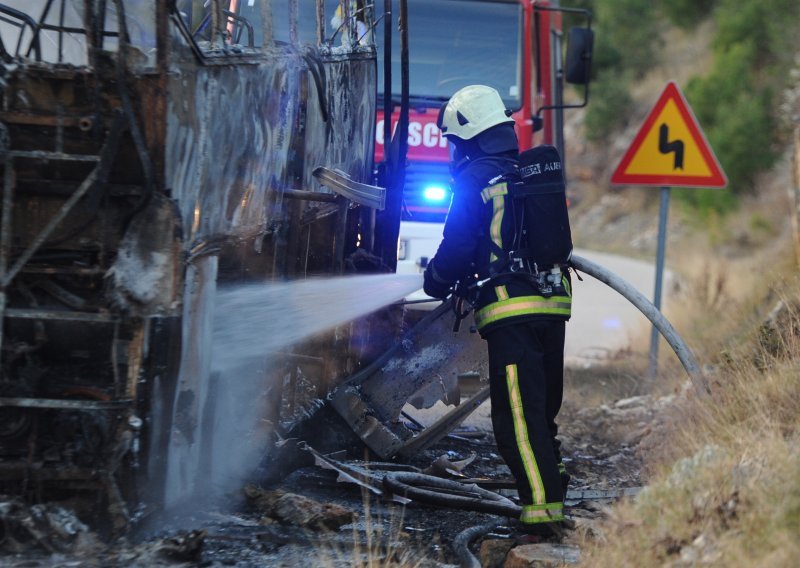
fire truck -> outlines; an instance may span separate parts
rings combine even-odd
[[[446,139],[440,135],[436,123],[439,108],[457,90],[470,84],[485,84],[498,90],[507,107],[512,110],[521,151],[539,143],[555,145],[564,156],[563,109],[585,106],[587,99],[592,40],[590,13],[584,10],[560,7],[558,1],[522,0],[408,0],[409,69],[407,150],[397,267],[398,274],[422,272],[442,239],[442,230],[450,199],[449,157]],[[400,117],[401,68],[399,35],[394,35],[391,69],[392,131],[396,130]],[[376,164],[385,164],[385,112],[379,109],[376,125]],[[576,104],[564,103],[564,81],[584,86],[583,100]],[[570,28],[567,39],[562,32],[562,17],[566,12],[586,26]],[[383,51],[379,50],[378,88],[383,88],[386,71],[381,62]],[[392,12],[399,15],[399,1],[392,2]],[[421,291],[411,296],[411,300],[427,298]]]

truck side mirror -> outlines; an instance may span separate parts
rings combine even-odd
[[[585,85],[590,82],[594,32],[591,29],[583,27],[573,27],[569,29],[568,38],[568,43],[565,70],[565,78],[568,83],[579,85]]]

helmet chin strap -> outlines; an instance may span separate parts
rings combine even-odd
[[[457,142],[450,140],[451,150],[450,171],[453,176],[458,174],[468,163],[476,157],[481,155],[480,148],[473,144],[471,140]]]

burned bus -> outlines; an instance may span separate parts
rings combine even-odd
[[[383,209],[385,191],[362,183],[371,181],[376,103],[376,58],[374,44],[357,37],[358,24],[372,25],[372,10],[362,7],[357,15],[346,2],[341,25],[333,30],[325,2],[286,2],[219,0],[50,0],[35,2],[0,2],[0,159],[3,180],[0,246],[0,491],[42,501],[65,491],[90,493],[112,517],[116,532],[123,531],[135,514],[130,505],[176,502],[198,491],[208,477],[209,409],[222,378],[212,372],[209,346],[215,290],[224,283],[298,279],[321,274],[342,274],[360,243],[376,234],[375,212]],[[347,326],[271,357],[269,365],[248,369],[263,385],[254,401],[265,425],[278,425],[314,397],[323,397],[341,378],[353,372],[361,356]]]

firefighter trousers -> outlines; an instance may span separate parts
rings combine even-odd
[[[563,497],[560,471],[563,471],[557,435],[556,417],[562,404],[565,327],[565,321],[540,319],[510,324],[493,330],[486,335],[490,372],[490,386],[493,427],[498,449],[515,478],[523,510],[520,519],[525,525],[563,520]]]

